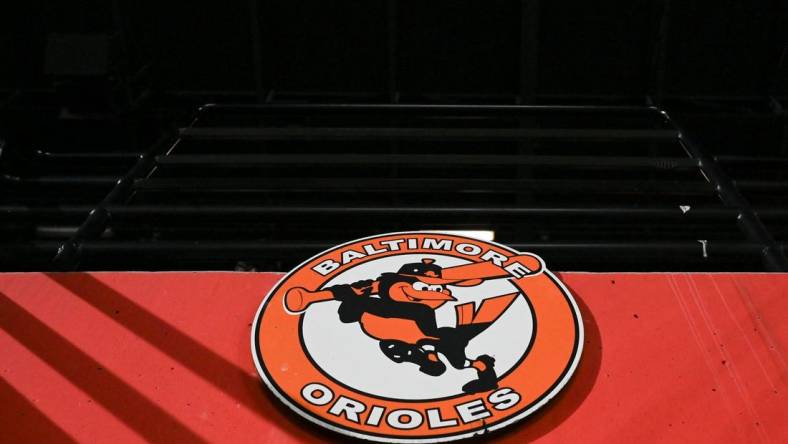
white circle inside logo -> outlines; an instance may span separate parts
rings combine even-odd
[[[441,356],[448,370],[438,378],[420,372],[417,365],[410,363],[395,363],[385,356],[379,348],[379,341],[364,334],[358,323],[341,323],[337,311],[340,304],[337,300],[311,305],[303,316],[301,332],[306,351],[318,367],[333,379],[346,386],[373,396],[405,400],[423,400],[450,397],[462,394],[461,386],[476,378],[477,372],[473,368],[455,369]],[[492,325],[470,341],[465,353],[471,360],[485,353],[495,358],[495,371],[500,378],[522,360],[532,339],[534,327],[532,310],[524,295],[519,295],[512,304]],[[405,263],[418,263],[424,258],[433,258],[443,268],[470,263],[468,260],[440,254],[404,254],[370,261],[348,269],[327,282],[324,287],[378,278],[382,273],[395,272]],[[470,287],[449,286],[457,302],[450,302],[435,310],[438,327],[448,327],[456,325],[455,305],[474,301],[477,308],[483,299],[519,291],[508,279],[495,279]]]

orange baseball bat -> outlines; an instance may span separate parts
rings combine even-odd
[[[505,269],[488,261],[443,268],[441,277],[416,276],[422,281],[432,284],[447,284],[461,286],[476,286],[485,280],[511,276]],[[290,312],[297,313],[304,311],[312,303],[335,299],[330,289],[311,291],[301,287],[295,287],[288,290],[285,295],[285,306]],[[509,264],[515,260],[528,269],[532,275],[542,270],[541,262],[533,255],[524,254],[511,258],[504,265]],[[367,292],[371,294],[378,292],[378,281],[373,281],[371,285],[363,288],[353,288],[354,292],[360,296]]]

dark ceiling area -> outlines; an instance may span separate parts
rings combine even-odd
[[[13,62],[0,72],[0,84],[4,89],[52,87],[46,67],[57,55],[52,40],[58,34],[86,34],[109,37],[117,47],[113,54],[127,75],[138,75],[143,68],[153,88],[174,93],[254,94],[257,90],[308,94],[357,94],[374,100],[392,93],[414,99],[433,94],[487,96],[487,100],[564,100],[640,100],[647,95],[670,98],[747,98],[788,95],[783,57],[787,5],[780,1],[688,1],[650,0],[594,2],[537,0],[472,2],[440,1],[354,1],[322,2],[299,0],[280,2],[258,0],[197,5],[184,1],[92,1],[62,2],[22,1],[4,15],[2,58]]]
[[[488,1],[484,2],[381,0],[321,2],[307,0],[218,2],[93,1],[4,3],[0,18],[0,270],[284,270],[334,244],[382,232],[412,230],[494,230],[496,241],[542,255],[556,270],[621,271],[788,271],[788,116],[788,3],[781,1]]]

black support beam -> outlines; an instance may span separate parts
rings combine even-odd
[[[562,128],[427,128],[339,127],[266,128],[256,127],[190,127],[180,129],[180,136],[185,139],[214,140],[235,140],[258,141],[293,140],[337,141],[354,140],[384,140],[480,141],[536,139],[571,140],[674,140],[679,133],[672,130]]]

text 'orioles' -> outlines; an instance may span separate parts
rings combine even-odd
[[[392,428],[403,430],[411,430],[421,427],[425,427],[432,430],[441,428],[458,426],[460,422],[467,424],[483,420],[492,416],[491,410],[503,411],[511,408],[518,404],[521,398],[519,394],[510,388],[501,388],[490,393],[486,398],[479,398],[454,405],[455,412],[448,413],[442,412],[439,408],[413,409],[396,409],[387,411],[385,407],[375,405],[369,406],[348,396],[342,395],[337,396],[326,386],[316,382],[305,385],[301,391],[301,395],[304,400],[312,405],[326,407],[328,414],[354,423],[377,427],[384,421]]]

